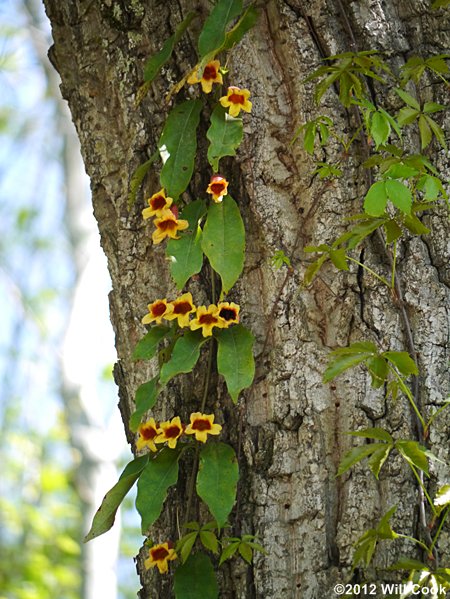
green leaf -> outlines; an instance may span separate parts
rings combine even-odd
[[[397,121],[400,127],[413,123],[421,113],[419,111],[409,107],[405,107],[399,110],[397,117]]]
[[[431,175],[425,174],[419,181],[417,188],[424,191],[424,201],[434,201],[438,198],[439,194],[446,194],[440,179],[436,177]]]
[[[450,485],[447,484],[441,487],[437,492],[433,502],[435,506],[442,508],[450,505]]]
[[[389,455],[393,445],[385,445],[384,447],[380,447],[369,457],[368,464],[370,469],[374,475],[377,480],[379,479],[379,473],[382,467]]]
[[[389,567],[389,570],[429,570],[429,567],[424,563],[414,559],[405,557],[402,557],[393,565]]]
[[[344,247],[340,249],[334,249],[330,250],[329,254],[332,264],[339,270],[346,271],[350,270],[347,262],[346,251]]]
[[[183,191],[187,188],[192,176],[197,145],[196,132],[203,104],[200,100],[188,100],[173,108],[166,121],[158,146],[164,164],[161,171],[160,179],[162,187],[166,190],[167,195],[176,200]]]
[[[182,22],[177,27],[174,34],[165,41],[162,49],[148,60],[144,68],[144,81],[150,82],[154,79],[161,69],[163,65],[167,63],[171,56],[175,46],[197,14],[194,12],[190,12]]]
[[[447,151],[447,147],[444,133],[442,129],[432,118],[428,116],[424,116],[427,122],[441,146]]]
[[[225,561],[234,555],[238,549],[239,545],[240,545],[240,541],[236,541],[227,545],[223,550],[220,558],[219,565],[220,566]]]
[[[178,478],[178,460],[180,453],[180,449],[170,449],[165,447],[154,457],[150,459],[140,475],[137,487],[136,507],[141,517],[141,530],[144,536],[151,525],[157,520],[161,512],[167,494],[168,488],[176,483]]]
[[[391,202],[395,206],[405,214],[410,214],[413,200],[411,190],[402,183],[396,180],[392,179],[385,180],[385,187],[386,193]]]
[[[395,179],[408,179],[413,177],[417,175],[419,171],[415,168],[402,163],[396,163],[391,166],[384,174],[385,177]]]
[[[373,184],[368,191],[365,197],[364,204],[364,209],[366,213],[372,216],[381,216],[384,212],[386,207],[387,201],[387,195],[384,181],[380,181]]]
[[[201,248],[201,230],[198,226],[197,232],[184,234],[178,239],[170,239],[166,247],[166,255],[170,262],[170,271],[178,289],[181,290],[191,276],[200,272],[203,264],[203,252]]]
[[[255,370],[255,366],[253,354],[253,348],[254,338],[251,332],[241,324],[225,329],[216,331],[215,335],[218,341],[217,364],[218,371],[224,378],[232,400],[236,403],[240,392],[251,385],[253,381]]]
[[[384,223],[384,225],[386,236],[386,243],[390,244],[399,239],[402,235],[402,230],[394,219],[390,219]]]
[[[175,376],[181,373],[188,373],[193,369],[198,360],[200,353],[200,348],[205,341],[200,331],[191,331],[187,330],[182,337],[178,339],[173,349],[171,357],[169,361],[163,364],[160,374],[160,382],[164,385]]]
[[[221,276],[223,291],[227,294],[239,277],[243,269],[245,254],[245,233],[244,226],[238,206],[231,196],[227,194],[221,203],[215,203],[210,206],[203,232],[202,241],[202,248],[212,267]]]
[[[177,548],[176,550],[180,555],[183,564],[185,563],[189,556],[191,552],[196,540],[198,535],[198,530],[193,532],[189,533],[183,537],[177,544]]]
[[[450,4],[450,0],[434,0],[432,7],[434,9],[443,8],[447,8]]]
[[[349,432],[348,434],[354,436],[359,436],[359,437],[375,439],[381,441],[383,441],[389,444],[393,444],[393,439],[391,435],[385,430],[381,428],[377,427],[366,428],[362,430]]]
[[[447,106],[433,102],[425,102],[423,108],[423,112],[426,113],[432,113],[439,112],[444,110],[448,107]]]
[[[253,553],[252,549],[248,543],[242,542],[239,546],[239,552],[242,557],[247,563],[251,564],[253,557]]]
[[[148,333],[138,342],[132,354],[132,360],[149,360],[153,358],[157,351],[160,341],[170,332],[170,328],[162,325],[152,327]]]
[[[409,231],[415,235],[422,235],[430,233],[430,229],[421,222],[418,217],[414,215],[404,217],[404,225]]]
[[[418,101],[405,91],[399,88],[395,89],[396,92],[405,103],[415,109],[415,110],[420,112],[420,106],[418,102]]]
[[[208,556],[202,553],[196,553],[189,556],[188,560],[182,565],[177,568],[174,577],[174,590],[176,599],[217,599],[219,596],[219,590],[214,569],[212,564]]]
[[[101,505],[94,516],[91,528],[85,537],[83,542],[87,542],[101,535],[111,529],[114,523],[117,510],[124,498],[132,487],[145,467],[149,459],[148,454],[135,459],[127,464],[120,477],[118,482],[110,489],[104,497]]]
[[[346,370],[355,366],[366,360],[378,352],[377,351],[376,346],[364,344],[354,344],[347,348],[341,348],[330,353],[328,364],[323,376],[323,382],[326,383],[331,381]]]
[[[245,34],[255,25],[259,15],[258,11],[254,5],[250,5],[239,20],[237,24],[226,34],[224,43],[220,49],[222,51],[231,49],[238,43],[239,43]]]
[[[432,132],[430,127],[425,116],[421,115],[419,117],[418,123],[421,141],[421,148],[423,149],[429,145],[432,139]]]
[[[419,443],[415,441],[400,440],[395,443],[396,450],[397,449],[408,463],[420,469],[428,476],[429,476],[428,460],[425,452],[426,448],[422,447]]]
[[[376,529],[377,534],[380,539],[395,539],[398,535],[394,532],[389,523],[389,521],[393,514],[396,512],[397,506],[393,506],[381,519]]]
[[[158,394],[158,376],[153,379],[139,386],[136,392],[135,401],[136,408],[131,416],[129,425],[132,432],[136,432],[137,431],[143,415],[155,405]]]
[[[385,443],[371,443],[373,444],[364,445],[353,448],[348,452],[344,456],[339,465],[337,476],[339,476],[343,474],[353,466],[364,459],[372,454],[377,450],[385,447]]]
[[[211,513],[220,527],[224,526],[233,507],[236,497],[237,482],[239,477],[239,473],[236,455],[232,447],[226,444],[220,443],[207,443],[200,451],[200,460],[196,486],[198,495],[207,505]]]
[[[308,266],[304,274],[304,285],[309,286],[322,266],[329,256],[328,254],[324,254]]]
[[[206,19],[198,40],[198,46],[200,59],[220,48],[224,44],[227,25],[242,12],[242,0],[218,0],[207,19]]]
[[[217,536],[213,532],[209,531],[202,530],[200,533],[200,540],[204,547],[209,550],[215,554],[218,554],[219,550],[219,546]]]
[[[200,221],[207,212],[206,202],[202,199],[199,199],[187,204],[181,213],[180,218],[188,221],[189,225],[188,229],[196,233],[199,226]]]
[[[218,171],[220,158],[227,156],[234,156],[236,153],[236,149],[241,143],[243,136],[243,128],[242,119],[230,117],[227,111],[219,103],[211,114],[211,124],[207,132],[207,137],[210,143],[208,150],[208,160],[212,167],[214,172]]]
[[[385,116],[380,112],[375,112],[372,118],[370,132],[375,142],[377,148],[386,142],[389,136],[391,128],[389,123]]]
[[[376,356],[367,360],[366,365],[371,376],[371,386],[376,389],[381,388],[387,379],[389,371],[387,362],[382,356]]]
[[[392,363],[397,368],[399,372],[405,376],[414,375],[418,375],[418,368],[416,364],[413,359],[409,356],[408,352],[388,351],[381,354]]]
[[[157,149],[156,152],[145,162],[138,167],[134,172],[131,177],[129,188],[128,201],[128,209],[131,210],[136,200],[137,194],[147,173],[152,165],[159,157],[159,152]]]

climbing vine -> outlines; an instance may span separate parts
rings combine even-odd
[[[253,4],[244,10],[242,0],[217,0],[198,37],[198,63],[169,91],[168,102],[184,94],[184,100],[174,103],[166,119],[155,153],[135,171],[130,185],[129,206],[133,206],[142,183],[150,168],[161,158],[160,189],[155,189],[142,213],[154,245],[163,244],[178,297],[151,298],[142,321],[148,331],[134,348],[133,360],[151,360],[158,356],[158,374],[137,389],[129,427],[136,435],[137,457],[126,466],[117,484],[106,494],[85,540],[92,539],[111,529],[119,504],[137,481],[136,507],[140,515],[142,533],[147,536],[145,568],[157,568],[161,576],[173,568],[175,598],[196,597],[206,599],[219,597],[215,568],[237,554],[250,564],[255,551],[265,552],[253,534],[227,538],[225,533],[235,501],[239,472],[235,449],[220,439],[226,431],[226,423],[219,423],[208,402],[209,376],[217,354],[216,370],[223,377],[231,400],[236,404],[240,393],[251,386],[254,378],[253,335],[240,321],[242,312],[230,295],[243,270],[245,255],[245,228],[227,173],[219,170],[221,158],[235,156],[242,141],[244,119],[251,118],[251,91],[237,87],[221,61],[254,25],[259,14]],[[448,87],[447,55],[410,58],[397,77],[379,53],[373,50],[332,55],[304,83],[314,81],[317,104],[332,88],[351,115],[356,126],[349,136],[340,133],[329,116],[321,115],[299,127],[293,141],[301,139],[305,150],[315,161],[314,175],[324,179],[343,176],[343,163],[329,164],[323,153],[331,138],[342,146],[343,162],[357,140],[362,148],[368,183],[360,213],[350,216],[351,225],[333,243],[304,247],[306,253],[319,255],[305,270],[304,285],[311,286],[328,260],[340,271],[349,271],[352,263],[387,288],[402,317],[407,345],[404,352],[378,346],[374,340],[359,340],[331,352],[323,378],[326,384],[350,368],[363,364],[370,373],[372,388],[383,390],[389,399],[405,398],[416,422],[416,439],[395,438],[389,431],[374,427],[348,433],[366,442],[345,454],[337,473],[340,477],[365,458],[376,480],[392,453],[398,452],[417,481],[422,525],[414,537],[394,531],[390,524],[395,505],[356,541],[352,569],[369,566],[380,540],[406,538],[423,553],[419,556],[401,558],[393,567],[407,572],[410,583],[450,589],[450,570],[437,561],[437,545],[450,510],[450,484],[441,485],[432,496],[424,478],[430,476],[429,460],[437,460],[427,446],[431,425],[450,402],[445,402],[437,412],[427,414],[417,391],[418,363],[407,315],[404,309],[397,259],[400,244],[411,235],[427,235],[430,231],[420,216],[448,200],[443,181],[426,153],[411,153],[404,141],[404,129],[416,126],[422,152],[435,143],[447,150],[438,115],[447,107],[422,98],[421,80],[426,72]],[[174,377],[193,371],[203,351],[207,352],[206,381],[199,407],[186,421],[177,413],[159,422],[150,414]],[[192,468],[179,539],[152,539],[151,528],[161,515],[169,489],[178,483],[179,468]],[[158,52],[148,60],[137,101],[141,103],[156,76],[171,57],[176,44],[198,16],[192,11]],[[197,141],[200,124],[206,124],[207,154],[199,169],[210,172],[210,181],[201,198],[188,202],[186,192],[198,164]],[[361,259],[360,252],[373,234],[381,240],[390,272],[376,272]],[[210,304],[200,306],[184,286],[206,266],[211,272]],[[402,105],[395,116],[380,105],[372,90],[374,82],[394,91]],[[198,522],[190,519],[194,488],[200,500],[207,506],[212,519]],[[272,258],[273,267],[293,269],[289,257],[279,250]]]

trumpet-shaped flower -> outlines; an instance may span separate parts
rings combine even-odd
[[[224,328],[224,321],[218,316],[218,307],[214,304],[207,306],[198,306],[196,313],[196,317],[190,323],[191,330],[196,330],[201,328],[203,337],[207,337],[212,335],[212,328],[215,327]]]
[[[193,84],[200,83],[202,87],[203,93],[209,93],[212,91],[212,87],[213,83],[218,83],[222,84],[223,82],[222,76],[219,70],[220,68],[220,64],[218,60],[214,60],[208,63],[207,63],[203,71],[202,77],[199,80],[197,72],[197,67],[190,75],[187,80],[188,84]]]
[[[141,450],[145,447],[149,447],[151,451],[156,452],[157,450],[156,446],[154,441],[160,432],[160,430],[155,421],[154,418],[150,418],[148,421],[140,425],[138,429],[139,437],[136,446],[137,450]]]
[[[176,560],[178,556],[173,548],[169,547],[169,543],[167,542],[161,544],[155,545],[149,549],[149,556],[144,562],[145,568],[148,569],[157,566],[160,573],[162,574],[167,573],[168,569],[168,561]]]
[[[200,413],[192,413],[190,416],[190,424],[186,427],[185,432],[187,434],[195,434],[196,440],[205,443],[207,440],[207,434],[218,435],[221,431],[223,426],[214,423],[214,414],[208,415]]]
[[[169,237],[173,239],[178,239],[177,232],[188,228],[188,221],[177,219],[173,212],[169,209],[164,209],[159,217],[154,220],[154,222],[156,229],[152,236],[153,244],[160,244],[165,238]]]
[[[147,306],[148,310],[148,314],[143,317],[141,322],[144,324],[149,324],[153,322],[161,324],[163,318],[167,318],[167,315],[171,314],[173,310],[173,306],[165,299],[160,299]]]
[[[184,327],[189,326],[189,315],[194,312],[196,309],[193,303],[193,299],[191,293],[185,293],[177,299],[170,303],[174,310],[170,314],[165,317],[168,320],[172,320],[177,319],[179,327]]]
[[[155,443],[163,443],[167,441],[169,448],[173,449],[177,446],[177,441],[183,433],[184,428],[178,416],[173,418],[171,419],[173,420],[160,423],[160,433],[155,439]]]
[[[227,189],[229,184],[227,180],[223,177],[219,175],[213,175],[207,189],[207,193],[212,195],[213,200],[217,203],[222,202],[223,198],[227,193]]]
[[[252,103],[248,99],[250,95],[250,91],[245,89],[241,89],[233,86],[228,88],[227,95],[220,98],[220,104],[225,108],[229,108],[229,112],[230,116],[234,117],[238,116],[241,110],[250,113],[252,108]]]
[[[173,199],[169,197],[166,197],[164,189],[161,189],[160,191],[151,196],[148,200],[149,207],[144,209],[142,213],[144,220],[154,216],[160,217],[165,209],[169,209],[173,202]]]
[[[237,324],[239,321],[239,316],[240,306],[232,302],[219,302],[218,306],[217,304],[219,318],[224,321],[224,328],[228,328],[232,324]]]

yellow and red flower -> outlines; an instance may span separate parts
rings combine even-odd
[[[177,319],[179,327],[184,327],[189,326],[189,315],[194,312],[196,309],[193,303],[193,299],[191,293],[186,293],[170,303],[173,308],[173,310],[170,314],[165,317],[168,320],[172,320]]]
[[[185,432],[187,434],[195,434],[196,440],[205,443],[207,440],[207,434],[218,435],[221,431],[223,426],[214,423],[214,414],[208,415],[200,413],[192,413],[190,416],[190,424],[186,427]]]
[[[218,307],[214,304],[207,306],[198,306],[196,313],[196,317],[190,323],[191,330],[196,330],[201,328],[203,337],[212,336],[212,327],[224,328],[223,320],[221,320],[218,314]]]
[[[177,446],[177,441],[184,431],[184,428],[181,422],[180,417],[177,416],[171,419],[173,420],[160,423],[160,433],[155,439],[155,443],[163,443],[167,441],[169,448],[173,449]]]
[[[239,316],[240,306],[232,302],[219,302],[217,305],[219,318],[224,321],[224,328],[228,328],[231,324],[235,324],[239,323]]]
[[[162,189],[153,195],[147,200],[149,207],[144,209],[142,213],[144,220],[154,216],[160,217],[165,209],[169,209],[173,202],[173,199],[169,197],[166,197],[164,189]]]
[[[143,317],[141,322],[144,324],[149,324],[153,322],[161,324],[163,318],[167,318],[167,315],[171,314],[173,310],[173,306],[165,299],[159,299],[152,303],[147,306],[148,310],[148,314]]]
[[[155,545],[149,549],[149,556],[144,562],[145,568],[148,569],[157,566],[160,573],[162,574],[167,573],[168,569],[168,561],[174,560],[178,557],[174,549],[170,547],[168,542],[166,542],[161,544]]]
[[[160,430],[155,421],[154,418],[150,418],[148,421],[138,426],[139,437],[136,446],[137,450],[141,450],[145,447],[149,447],[151,451],[156,452],[157,450],[156,446],[154,441],[160,432]]]
[[[238,116],[241,110],[250,113],[252,108],[252,103],[249,101],[250,91],[246,89],[242,89],[233,86],[228,88],[227,95],[220,98],[220,104],[225,108],[229,108],[229,112],[230,116],[234,117]]]
[[[174,213],[169,209],[164,209],[159,217],[154,220],[154,222],[156,229],[152,236],[153,244],[160,244],[165,238],[169,237],[173,239],[178,239],[177,232],[188,228],[189,224],[187,220],[181,220],[177,219]]]
[[[213,200],[217,203],[222,202],[224,196],[227,195],[227,189],[229,184],[227,180],[223,177],[219,175],[215,175],[211,177],[211,180],[206,191],[208,194],[212,195]]]
[[[209,93],[212,91],[212,87],[213,83],[218,83],[222,84],[223,82],[222,76],[220,72],[220,64],[218,60],[214,60],[207,63],[203,71],[202,77],[199,79],[197,74],[198,70],[197,68],[191,73],[187,80],[188,84],[193,84],[200,83],[202,87],[203,93]]]

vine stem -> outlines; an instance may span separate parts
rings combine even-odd
[[[423,428],[425,428],[426,424],[414,400],[414,398],[410,390],[404,382],[402,378],[398,373],[396,369],[389,365],[389,369],[396,378],[398,382],[401,389],[407,397],[415,413]]]
[[[445,511],[438,528],[430,546],[430,553],[432,552],[437,541],[439,537],[446,520],[450,510],[450,505]]]
[[[418,545],[422,548],[429,554],[432,553],[430,549],[426,544],[415,538],[410,536],[398,533],[395,533],[398,538],[402,538],[408,540],[409,540]]]
[[[424,485],[422,476],[420,477],[415,467],[411,464],[409,464],[411,469],[413,472],[427,500],[434,515],[436,516],[437,514],[435,507]]]
[[[390,287],[389,283],[388,282],[385,278],[378,274],[366,265],[363,263],[347,255],[346,258],[352,262],[358,265],[364,269],[388,287]]]

